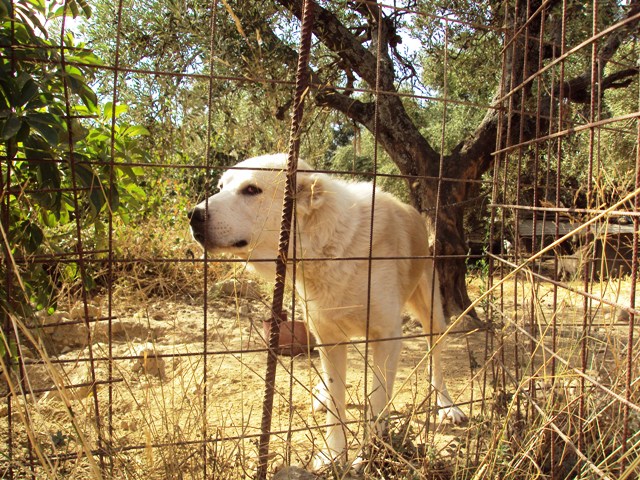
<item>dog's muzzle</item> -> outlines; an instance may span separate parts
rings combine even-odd
[[[192,232],[194,239],[201,244],[204,245],[205,241],[205,229],[206,213],[204,208],[196,207],[187,213],[189,219]]]
[[[201,207],[197,207],[187,212],[190,223],[192,234],[195,240],[204,247],[211,246],[211,239],[209,239],[209,245],[206,245],[205,238],[206,225],[208,221],[211,221],[211,212],[205,212],[205,209]],[[241,248],[245,247],[249,244],[246,240],[239,240],[229,245],[228,247]]]

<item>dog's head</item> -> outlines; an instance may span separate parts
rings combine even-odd
[[[198,205],[188,213],[193,238],[210,253],[228,252],[246,259],[253,253],[261,252],[267,255],[277,253],[285,184],[286,154],[276,154],[251,158],[240,163],[223,174],[218,184],[219,191]],[[296,185],[296,210],[299,221],[322,204],[322,175],[301,171],[297,176]],[[309,166],[300,160],[298,168],[302,170],[310,170]]]

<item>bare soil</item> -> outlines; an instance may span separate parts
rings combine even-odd
[[[175,299],[113,298],[110,313],[105,298],[93,298],[86,311],[82,303],[41,318],[40,347],[24,342],[21,352],[25,362],[22,382],[14,370],[11,382],[2,382],[3,396],[12,391],[14,402],[0,406],[1,455],[0,470],[4,474],[12,464],[16,478],[34,471],[56,477],[98,478],[101,461],[108,465],[112,478],[243,478],[254,474],[257,463],[257,443],[260,432],[266,363],[263,321],[270,313],[259,286],[238,295],[228,291],[214,290],[207,298],[183,296]],[[405,343],[396,382],[391,429],[401,442],[393,447],[419,450],[440,462],[472,457],[469,425],[457,426],[435,422],[434,397],[429,386],[427,344],[418,322],[407,316],[404,322]],[[324,414],[311,412],[312,389],[318,382],[319,359],[317,353],[280,358],[272,417],[271,472],[286,464],[305,465],[315,448],[322,445]],[[444,368],[450,393],[477,427],[492,410],[494,391],[487,383],[488,360],[500,352],[495,336],[489,343],[485,332],[448,334],[444,351]],[[550,289],[532,286],[518,287],[511,282],[501,294],[503,311],[534,312],[536,329],[544,329],[554,309],[563,313],[566,343],[575,343],[572,332],[580,327],[582,304],[568,295],[552,302]],[[365,377],[365,346],[362,342],[349,348],[348,403],[350,458],[354,458],[363,446]],[[502,351],[508,362],[517,363],[513,335],[505,328],[508,340]],[[542,348],[530,353],[544,365],[549,358]],[[615,309],[601,309],[599,316],[615,321]],[[479,281],[470,286],[472,295],[479,296],[482,286]],[[95,465],[79,454],[91,449]],[[86,313],[90,317],[91,341],[83,319]],[[608,335],[603,327],[600,337],[606,349]],[[528,343],[521,338],[525,356]],[[617,351],[611,340],[608,351]],[[113,321],[100,320],[111,314]]]

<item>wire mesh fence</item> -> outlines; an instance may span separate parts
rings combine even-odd
[[[0,105],[1,158],[0,223],[2,230],[0,468],[3,478],[289,478],[304,478],[302,468],[330,478],[635,478],[640,473],[637,322],[640,204],[640,100],[638,41],[639,2],[562,2],[525,0],[447,5],[436,2],[211,2],[123,2],[4,2],[2,6]],[[262,224],[262,237],[281,235],[285,241],[265,255],[254,239],[235,238],[227,256],[200,249],[192,209],[235,173],[258,168],[233,165],[253,155],[288,150],[288,184],[274,180],[270,208],[280,219],[283,198],[290,203],[291,223]],[[357,185],[368,204],[359,249],[313,251],[303,226],[304,180],[313,175],[313,196],[322,192],[322,185]],[[393,335],[378,335],[378,306],[407,301],[396,292],[406,279],[404,265],[432,266],[426,305],[442,297],[447,319],[446,335],[437,336],[437,311],[426,320],[405,312]],[[319,264],[328,266],[322,287],[345,299],[361,285],[369,294],[363,305],[334,305],[336,330],[351,308],[364,310],[365,334],[328,335],[313,322],[313,303],[320,294],[304,276]],[[413,236],[422,250],[391,253],[374,240],[398,245],[403,229],[381,232],[385,190],[421,212],[430,233]],[[322,392],[322,361],[348,344],[344,407]],[[387,427],[369,414],[392,359],[375,364],[375,353],[402,342],[393,391],[379,410]],[[462,411],[441,422],[443,385],[430,381],[438,348],[451,400]],[[333,212],[351,232],[358,221],[352,204]],[[331,409],[344,408],[331,431],[331,416],[311,408],[322,400]],[[345,438],[344,454],[330,450],[336,430]],[[255,222],[254,214],[233,213],[233,223]],[[350,281],[335,274],[339,266],[354,265]],[[211,224],[219,213],[206,207],[201,222]],[[265,193],[253,183],[247,197]],[[271,275],[252,276],[247,265]],[[93,22],[79,22],[93,8]],[[332,231],[333,241],[352,242]]]

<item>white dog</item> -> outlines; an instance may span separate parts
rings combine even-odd
[[[366,337],[372,340],[393,339],[371,343],[374,372],[370,397],[370,413],[376,434],[382,431],[392,392],[401,346],[402,325],[401,314],[405,305],[419,318],[426,332],[441,333],[446,328],[438,286],[431,259],[426,259],[430,252],[425,221],[416,210],[387,193],[376,190],[373,217],[371,212],[373,191],[371,183],[352,183],[311,172],[309,166],[301,161],[298,166],[296,204],[296,290],[304,306],[309,327],[320,344],[341,344],[319,348],[323,374],[314,403],[315,410],[323,405],[327,412],[326,445],[314,459],[313,469],[320,469],[334,461],[342,462],[346,459],[345,394],[347,347],[344,343],[355,337]],[[260,259],[275,259],[277,253],[285,182],[286,154],[276,154],[247,159],[224,173],[219,183],[219,192],[198,205],[189,214],[193,237],[210,253],[228,252],[245,260],[267,280],[274,281],[275,262],[254,261]],[[437,393],[440,419],[447,417],[456,423],[464,421],[466,416],[454,405],[443,382],[439,341],[432,350],[432,383]],[[370,247],[372,256],[370,289],[368,285]]]

